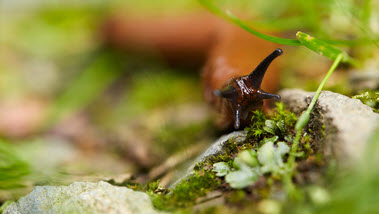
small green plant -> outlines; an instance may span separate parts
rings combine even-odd
[[[358,66],[357,62],[348,56],[348,54],[332,45],[328,41],[317,39],[309,35],[299,31],[296,35],[297,39],[286,39],[267,35],[254,30],[243,21],[239,19],[231,13],[223,11],[213,4],[211,0],[200,0],[201,3],[209,10],[215,14],[220,16],[233,23],[252,34],[266,40],[280,44],[296,46],[301,45],[316,53],[327,57],[335,61],[320,84],[311,102],[306,111],[301,114],[295,126],[296,135],[292,145],[287,164],[288,169],[292,172],[287,175],[285,180],[287,189],[290,195],[295,195],[295,188],[291,181],[292,181],[292,174],[295,168],[295,159],[298,154],[298,148],[303,129],[309,121],[310,114],[327,80],[338,66],[340,62],[345,62],[354,66]],[[275,123],[269,121],[265,126],[264,131],[274,134],[276,125]],[[262,134],[261,128],[260,131],[254,131],[253,135],[258,136]]]
[[[261,111],[254,111],[252,118],[252,125],[246,129],[248,132],[248,141],[254,143],[253,148],[243,150],[239,152],[232,162],[217,162],[213,164],[213,172],[216,172],[216,176],[221,177],[225,176],[225,180],[232,188],[239,189],[252,185],[257,181],[259,176],[267,176],[278,179],[286,174],[288,170],[285,160],[290,150],[289,144],[291,144],[293,140],[293,131],[297,118],[293,113],[285,109],[283,103],[278,103],[274,113],[266,117]]]
[[[262,142],[263,145],[258,149],[245,150],[239,153],[235,158],[233,162],[233,167],[232,169],[224,162],[215,163],[213,166],[213,171],[217,172],[216,176],[221,177],[225,176],[225,180],[232,188],[239,189],[252,185],[257,181],[260,175],[265,175],[269,174],[273,177],[276,178],[286,173],[286,169],[283,158],[289,152],[290,148],[287,144],[283,142],[279,142],[275,145],[274,143],[278,140],[278,136],[270,138],[265,138]]]
[[[257,110],[253,112],[252,120],[250,127],[245,128],[248,132],[248,138],[256,139],[258,142],[262,140],[262,136],[269,136],[276,137],[281,140],[284,140],[288,142],[292,142],[292,131],[297,120],[297,118],[295,114],[289,111],[284,108],[284,104],[280,102],[281,103],[276,103],[275,113],[268,119],[262,112]],[[264,143],[265,141],[260,142]]]

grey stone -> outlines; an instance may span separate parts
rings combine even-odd
[[[349,164],[353,160],[362,156],[366,147],[369,137],[374,133],[375,129],[379,123],[379,114],[374,113],[370,107],[365,105],[359,100],[350,98],[346,96],[328,91],[323,91],[320,95],[314,109],[311,114],[311,118],[307,128],[316,128],[312,134],[313,138],[316,143],[315,148],[322,150],[325,156],[331,156],[336,157],[342,163]],[[180,179],[175,182],[170,188],[172,188],[182,180],[187,178],[193,174],[193,169],[196,164],[207,160],[212,157],[223,153],[225,144],[231,139],[238,144],[245,142],[247,131],[236,131],[226,135],[222,136],[215,142],[202,154],[197,158],[189,168],[186,174]],[[306,110],[314,95],[314,92],[308,92],[298,89],[287,89],[279,92],[285,105],[293,112],[298,114]]]
[[[350,98],[346,96],[328,91],[323,91],[320,95],[313,111],[312,110],[313,117],[311,117],[310,123],[318,122],[325,125],[324,129],[325,135],[323,139],[324,147],[326,154],[336,156],[340,162],[349,164],[352,160],[356,160],[362,156],[367,146],[368,140],[375,130],[379,123],[379,114],[373,112],[372,108],[363,104],[360,100]],[[298,89],[287,89],[279,92],[282,98],[282,100],[290,110],[299,114],[308,107],[309,104],[315,93],[313,92],[308,92]]]
[[[230,140],[233,140],[237,145],[241,144],[245,141],[247,133],[247,131],[236,131],[229,134],[221,136],[217,141],[212,144],[209,148],[196,159],[195,163],[203,162],[211,157],[223,154],[225,144]]]
[[[349,75],[349,79],[350,85],[353,89],[354,91],[358,91],[367,89],[374,90],[378,90],[379,88],[379,72],[378,68],[374,67],[370,68],[368,68],[363,72],[355,71],[350,73]]]
[[[194,162],[190,166],[187,171],[186,174],[179,179],[170,186],[170,188],[174,188],[180,181],[187,178],[191,175],[193,174],[193,170],[197,163],[203,162],[212,157],[217,156],[221,154],[223,154],[225,145],[229,140],[233,140],[237,145],[242,144],[245,140],[247,135],[247,131],[235,131],[231,133],[226,135],[222,136],[218,139],[204,152],[196,158]]]
[[[68,186],[44,186],[36,187],[31,193],[6,207],[3,214],[14,213],[138,213],[145,213],[150,214],[161,213],[154,209],[149,197],[146,193],[134,191],[125,187],[117,187],[105,182],[100,181],[99,183],[83,182],[76,182]]]

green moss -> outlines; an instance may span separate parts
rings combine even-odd
[[[373,108],[374,112],[375,112],[379,113],[379,92],[377,91],[363,91],[363,92],[359,94],[352,97],[352,98],[361,100],[363,103]]]
[[[159,180],[151,182],[145,183],[147,184],[142,184],[128,179],[120,183],[118,183],[113,179],[106,181],[109,183],[116,186],[123,186],[132,189],[136,191],[149,192],[154,192],[159,189]]]
[[[222,149],[223,153],[216,156],[213,156],[200,163],[197,163],[194,169],[196,170],[200,170],[203,168],[208,168],[208,169],[212,168],[213,164],[220,162],[224,162],[228,164],[231,168],[232,167],[234,158],[239,152],[243,150],[251,149],[253,148],[253,144],[252,144],[248,141],[244,140],[246,141],[242,143],[240,142],[238,143],[231,139],[223,145]]]
[[[198,198],[206,195],[210,191],[216,189],[220,185],[220,181],[213,173],[202,170],[194,173],[193,175],[177,184],[168,194],[152,194],[151,196],[153,203],[155,207],[161,210],[173,210],[176,208],[182,208],[189,207],[195,204]]]
[[[278,136],[280,141],[291,141],[293,135],[293,131],[297,118],[295,114],[285,109],[284,103],[277,103],[274,113],[266,116],[260,111],[254,111],[251,121],[251,126],[244,129],[248,131],[247,139],[251,142],[260,142],[264,138],[269,137]],[[260,144],[253,145],[255,148],[260,146]]]
[[[248,132],[248,138],[243,142],[237,142],[231,139],[224,144],[222,149],[223,153],[209,158],[204,161],[197,164],[194,168],[194,174],[183,180],[170,190],[163,189],[158,187],[158,182],[154,182],[143,185],[129,181],[124,182],[122,185],[139,191],[143,191],[149,193],[155,207],[160,210],[180,212],[181,213],[192,212],[192,207],[199,203],[200,198],[206,196],[208,192],[219,190],[223,191],[226,202],[225,206],[238,206],[247,207],[249,204],[254,203],[263,198],[269,198],[272,193],[272,189],[283,189],[282,180],[284,176],[274,177],[269,173],[263,176],[255,183],[253,188],[248,187],[242,190],[232,189],[222,177],[216,177],[214,172],[212,172],[213,164],[219,162],[225,162],[231,168],[233,168],[233,162],[238,153],[247,149],[256,149],[260,147],[266,139],[275,138],[275,141],[286,141],[287,144],[291,144],[293,137],[293,130],[297,119],[295,115],[287,110],[282,103],[278,103],[274,113],[266,116],[261,111],[255,111],[252,120],[252,125],[246,129]],[[302,140],[299,149],[303,155],[301,159],[298,156],[298,160],[303,160],[310,155],[314,155],[311,147],[312,139],[312,135],[306,135]],[[180,134],[185,136],[187,131],[173,131],[174,135]],[[260,130],[261,134],[257,134],[256,130]],[[283,162],[287,158],[284,157]]]

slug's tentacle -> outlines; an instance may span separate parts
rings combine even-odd
[[[279,100],[282,98],[278,95],[272,94],[266,92],[265,93],[262,89],[258,95],[261,99],[272,99]]]
[[[275,50],[268,56],[253,70],[249,76],[251,80],[251,83],[254,88],[260,88],[261,86],[262,81],[267,69],[273,60],[279,56],[282,55],[283,51],[279,48]]]
[[[234,125],[235,129],[240,129],[241,120],[245,120],[251,110],[258,109],[262,107],[264,99],[280,99],[280,95],[271,94],[261,90],[260,86],[262,82],[265,73],[268,67],[272,61],[283,53],[281,49],[276,49],[260,63],[252,73],[246,76],[239,77],[232,79],[226,87],[220,90],[215,90],[214,93],[215,95],[226,99],[233,113],[235,122]]]

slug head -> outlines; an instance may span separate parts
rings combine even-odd
[[[261,89],[261,84],[266,71],[268,67],[274,59],[282,54],[284,52],[280,49],[276,49],[259,64],[249,75],[235,78],[230,81],[228,85],[224,88],[220,90],[215,90],[214,93],[217,96],[225,98],[228,102],[233,112],[235,121],[234,126],[235,130],[240,128],[241,120],[245,120],[249,114],[250,111],[261,108],[264,99],[280,99],[280,96],[272,94],[265,92]]]

